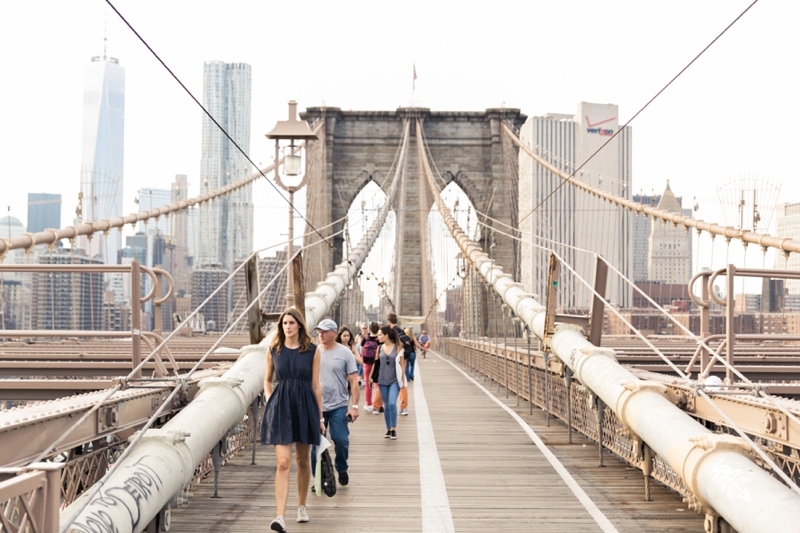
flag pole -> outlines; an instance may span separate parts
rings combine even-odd
[[[412,99],[411,103],[412,109],[415,105],[415,84],[417,77],[416,71],[415,64],[412,63],[413,72],[412,83]]]

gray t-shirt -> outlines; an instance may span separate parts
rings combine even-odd
[[[332,349],[327,350],[321,345],[320,379],[322,388],[323,402],[323,412],[328,412],[348,405],[348,375],[357,372],[356,362],[353,353],[346,347],[337,343]]]
[[[380,372],[378,380],[378,385],[382,385],[386,386],[391,384],[397,382],[396,357],[397,359],[397,346],[394,346],[390,354],[387,355],[381,346],[378,351],[380,359]]]

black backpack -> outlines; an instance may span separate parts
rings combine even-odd
[[[403,329],[399,326],[394,326],[393,330],[394,329],[397,334],[402,345],[404,351],[406,355],[411,353],[415,351],[414,348],[413,341],[405,333]]]

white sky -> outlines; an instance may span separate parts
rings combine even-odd
[[[749,4],[751,0],[643,2],[594,0],[465,2],[423,1],[382,2],[348,1],[263,2],[251,1],[116,0],[115,5],[198,98],[202,99],[203,60],[242,61],[253,66],[252,160],[268,164],[272,147],[262,135],[285,117],[287,100],[296,99],[301,107],[325,104],[350,109],[389,110],[410,104],[412,64],[417,64],[416,101],[435,110],[482,110],[489,107],[518,107],[529,116],[552,112],[575,113],[579,101],[619,104],[621,124],[630,117]],[[201,144],[201,111],[102,0],[33,0],[25,2],[0,1],[0,43],[4,73],[0,89],[3,124],[0,135],[0,217],[11,205],[11,214],[26,222],[27,192],[62,193],[62,224],[71,224],[79,186],[83,72],[91,57],[102,54],[104,20],[108,27],[108,51],[126,70],[124,201],[126,212],[137,211],[132,201],[140,187],[167,187],[177,173],[188,174],[192,193],[197,191]],[[633,123],[634,192],[662,191],[668,178],[676,195],[699,198],[699,218],[722,223],[716,190],[724,182],[745,174],[761,176],[782,185],[781,201],[800,202],[800,182],[794,158],[800,135],[800,108],[792,103],[800,92],[798,69],[800,3],[762,0]],[[256,245],[266,245],[279,239],[267,218],[287,211],[269,187],[256,188]]]

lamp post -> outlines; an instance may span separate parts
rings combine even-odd
[[[275,139],[275,152],[274,179],[277,185],[288,192],[289,210],[287,259],[287,276],[286,299],[287,307],[292,307],[294,303],[294,279],[291,261],[293,254],[293,229],[294,210],[293,201],[294,193],[307,184],[308,174],[304,174],[297,185],[287,186],[283,181],[278,167],[282,166],[284,176],[295,177],[301,173],[303,146],[296,145],[296,141],[306,141],[318,139],[318,136],[313,133],[306,122],[297,119],[297,102],[293,100],[288,103],[289,108],[288,121],[278,121],[273,130],[266,134],[267,139]],[[283,150],[283,163],[279,165],[281,150]],[[289,142],[281,147],[281,140]]]

